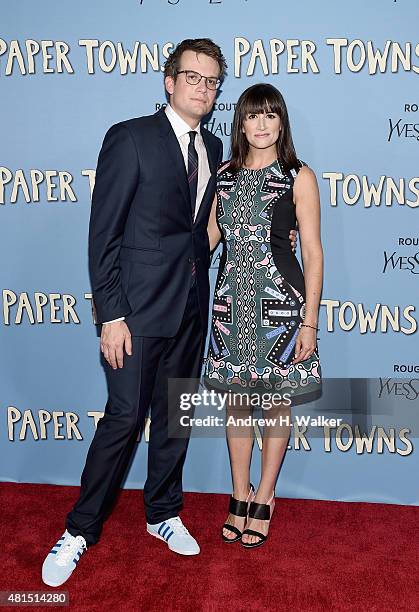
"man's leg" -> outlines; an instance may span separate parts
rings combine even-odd
[[[182,472],[189,440],[188,431],[183,427],[185,438],[170,437],[168,418],[169,401],[168,396],[168,379],[185,378],[200,379],[205,339],[200,318],[196,287],[193,287],[190,291],[181,326],[176,336],[168,340],[158,370],[151,405],[151,419],[148,455],[148,474],[144,489],[144,498],[147,522],[153,524],[159,523],[177,515],[182,506]],[[179,414],[179,404],[174,402],[172,408]],[[189,391],[196,391],[195,385],[187,385]]]
[[[96,431],[88,452],[84,469],[81,478],[81,489],[79,498],[74,507],[67,517],[66,528],[73,536],[82,535],[85,539],[88,546],[94,544],[98,541],[105,520],[112,506],[134,450],[139,431],[143,427],[145,416],[149,407],[159,362],[166,340],[157,338],[132,337],[132,356],[124,354],[124,366],[115,370],[103,359],[108,386],[109,395],[103,418],[99,420]]]

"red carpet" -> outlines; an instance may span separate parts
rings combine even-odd
[[[418,569],[419,565],[418,508],[406,506],[285,499],[278,499],[268,542],[256,550],[246,550],[238,544],[224,545],[219,536],[219,530],[226,517],[228,499],[227,495],[186,494],[182,519],[201,544],[201,554],[194,557],[182,557],[169,551],[164,543],[146,534],[141,492],[124,490],[112,515],[105,525],[101,541],[84,554],[74,574],[61,589],[70,591],[70,609],[85,611],[176,611],[237,612],[251,610],[306,611],[411,612],[419,610]],[[77,498],[78,489],[73,487],[0,483],[2,550],[0,590],[53,590],[43,585],[40,576],[41,565],[46,554],[64,530],[64,516]]]

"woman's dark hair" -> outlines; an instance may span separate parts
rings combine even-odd
[[[281,128],[277,144],[277,156],[285,170],[289,170],[298,166],[296,154],[292,138],[287,109],[283,96],[273,85],[261,83],[251,86],[242,93],[237,103],[233,120],[231,150],[231,159],[229,170],[235,172],[244,166],[249,150],[249,144],[243,130],[243,123],[249,114],[256,114],[272,112],[277,114],[280,118]]]
[[[220,70],[219,77],[222,82],[226,74],[227,64],[219,46],[214,43],[211,39],[205,38],[199,39],[186,39],[180,42],[170,54],[164,65],[164,77],[170,76],[176,79],[178,70],[180,69],[180,61],[182,54],[186,51],[193,51],[198,54],[201,53],[210,57],[217,62]]]

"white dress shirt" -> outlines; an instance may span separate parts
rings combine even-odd
[[[170,122],[180,145],[184,160],[186,171],[188,170],[188,148],[190,140],[189,131],[196,131],[197,135],[195,138],[195,146],[198,157],[198,176],[197,193],[194,219],[196,219],[210,176],[210,172],[207,153],[201,133],[200,124],[193,130],[173,109],[168,103],[165,109],[165,111],[167,117]]]
[[[210,172],[207,153],[201,133],[200,125],[198,124],[194,131],[198,132],[195,138],[195,147],[198,157],[198,176],[197,193],[194,218],[195,220],[198,213],[211,173]],[[188,148],[190,140],[189,133],[192,129],[174,110],[168,103],[164,111],[178,140],[184,160],[186,171],[188,170]],[[111,321],[104,322],[104,324],[125,320],[124,316]]]

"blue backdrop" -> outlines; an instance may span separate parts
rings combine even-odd
[[[418,327],[419,215],[418,147],[419,143],[419,41],[417,34],[419,7],[416,0],[335,3],[301,0],[297,6],[271,0],[135,0],[58,3],[23,0],[3,7],[0,29],[0,96],[1,112],[0,165],[0,288],[2,296],[0,327],[0,480],[78,485],[94,426],[106,402],[105,378],[99,364],[99,346],[92,320],[87,261],[87,236],[91,191],[99,148],[106,130],[117,121],[154,112],[165,100],[161,67],[168,49],[185,37],[209,36],[222,46],[230,69],[207,127],[223,139],[227,159],[234,104],[241,92],[254,82],[267,81],[280,88],[287,102],[297,153],[317,174],[321,195],[325,274],[320,316],[319,347],[325,383],[323,398],[299,412],[343,418],[339,429],[310,428],[293,432],[276,491],[279,496],[417,504],[419,500],[415,479],[419,466],[416,449],[419,387]],[[192,438],[184,473],[184,490],[223,492],[231,490],[225,439],[203,438]],[[147,441],[141,441],[124,486],[141,488],[145,477]],[[261,454],[256,446],[252,470],[256,482]],[[217,256],[210,274],[214,283]]]

